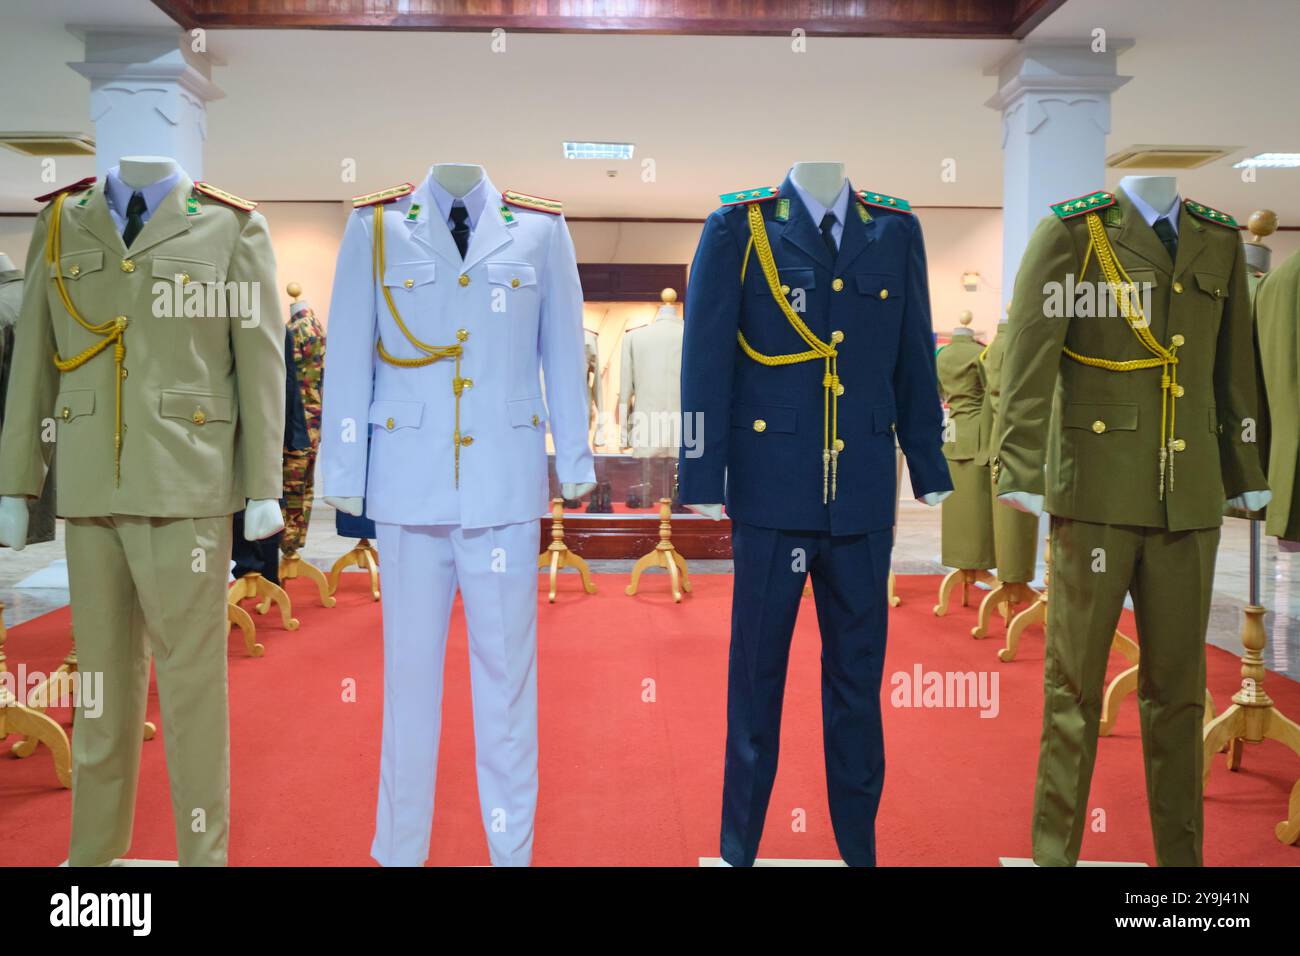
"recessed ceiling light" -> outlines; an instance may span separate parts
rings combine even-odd
[[[1300,153],[1262,153],[1251,157],[1234,164],[1234,168],[1260,167],[1267,168],[1293,168],[1300,167]]]
[[[634,145],[629,143],[573,142],[563,142],[563,151],[565,159],[606,159],[629,160],[633,157]]]

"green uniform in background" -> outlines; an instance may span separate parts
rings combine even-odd
[[[942,503],[941,530],[941,560],[946,567],[965,569],[991,569],[995,563],[992,517],[992,500],[987,492],[990,482],[990,473],[987,435],[981,427],[984,386],[979,357],[983,348],[968,331],[955,333],[952,341],[937,353],[936,364],[941,391],[950,408],[945,426],[943,449],[955,491]]]
[[[1013,294],[1003,383],[1001,440],[994,466],[999,491],[1041,494],[1052,517],[1052,580],[1048,614],[1044,717],[1033,818],[1034,860],[1040,865],[1075,864],[1089,815],[1088,800],[1108,653],[1127,591],[1132,595],[1141,652],[1138,690],[1149,807],[1158,864],[1200,865],[1202,858],[1202,734],[1205,682],[1204,644],[1224,499],[1266,487],[1255,439],[1258,411],[1247,273],[1241,239],[1231,217],[1189,200],[1180,205],[1173,255],[1127,196],[1096,193],[1055,205],[1029,241]],[[1114,303],[1098,308],[1103,272],[1147,294],[1129,321]]]
[[[1270,418],[1268,450],[1268,479],[1273,496],[1267,508],[1266,533],[1292,541],[1300,541],[1300,503],[1296,499],[1297,472],[1300,467],[1300,253],[1293,256],[1258,282],[1255,304],[1256,326]]]
[[[1036,516],[1022,512],[997,500],[996,482],[990,482],[990,496],[992,512],[997,578],[1004,583],[1027,583],[1034,580],[1039,538],[1039,521]],[[1006,342],[1006,323],[1001,323],[994,338],[981,355],[985,386],[981,412],[990,463],[996,458],[998,437],[1000,433],[999,409],[1003,360]]]

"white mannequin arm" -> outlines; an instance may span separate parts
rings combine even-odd
[[[1007,492],[999,495],[999,500],[1017,510],[1037,516],[1042,514],[1044,506],[1044,496],[1035,494],[1020,492]]]
[[[952,491],[944,491],[942,492],[931,492],[924,495],[920,500],[925,504],[932,507],[939,504],[952,494]]]
[[[363,497],[345,497],[325,496],[326,503],[338,510],[355,517],[360,517],[363,511],[364,501]]]
[[[248,500],[244,516],[244,535],[247,540],[254,541],[265,539],[280,531],[285,527],[279,501],[274,499],[265,499],[261,500]]]
[[[24,497],[12,496],[0,497],[0,545],[7,546],[16,551],[25,549],[29,518],[28,504]]]
[[[563,497],[567,500],[576,500],[591,492],[597,485],[593,482],[583,482],[579,483],[567,482],[563,482],[561,488]]]
[[[1235,508],[1247,511],[1257,511],[1268,505],[1271,500],[1271,490],[1257,490],[1245,492],[1228,500],[1228,504]]]
[[[687,504],[686,507],[696,513],[715,521],[721,520],[723,516],[723,504],[709,503],[711,504]]]

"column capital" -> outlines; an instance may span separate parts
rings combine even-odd
[[[985,74],[998,77],[998,90],[984,105],[1005,112],[1029,94],[1093,94],[1106,97],[1129,82],[1133,77],[1118,74],[1118,55],[1135,45],[1131,40],[1108,41],[1105,52],[1095,52],[1090,44],[1073,41],[1047,41],[1023,43],[1001,61],[985,70]]]
[[[82,38],[85,44],[85,60],[67,64],[94,84],[116,80],[126,84],[173,83],[203,102],[223,98],[225,94],[211,79],[212,60],[208,54],[194,51],[185,32],[168,28],[150,30],[91,27],[69,27],[70,31]]]

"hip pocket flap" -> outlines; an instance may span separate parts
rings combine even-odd
[[[59,393],[55,402],[54,411],[56,418],[65,422],[79,417],[93,414],[95,406],[95,391],[87,390],[71,390]]]
[[[1138,426],[1138,406],[1134,404],[1094,403],[1071,403],[1063,408],[1062,419],[1063,427],[1089,430],[1096,434],[1103,434],[1108,431],[1135,431]]]
[[[384,400],[372,401],[369,412],[369,423],[390,431],[402,428],[419,428],[421,423],[424,403]]]
[[[795,407],[763,404],[746,404],[734,405],[732,413],[732,425],[736,428],[747,428],[757,432],[795,433],[796,427],[797,411]]]
[[[540,397],[507,401],[507,407],[509,422],[514,427],[540,427],[547,421],[547,413],[544,403]]]
[[[176,390],[165,390],[161,393],[160,404],[161,417],[188,421],[197,426],[201,426],[209,422],[230,422],[233,416],[234,402],[230,397],[207,393]]]

